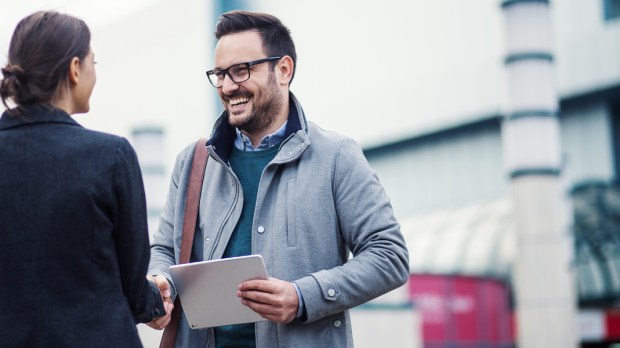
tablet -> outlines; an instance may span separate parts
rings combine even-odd
[[[268,279],[268,275],[261,255],[250,255],[244,256],[170,266],[170,273],[184,312],[191,329],[199,329],[234,324],[248,323],[266,320],[246,306],[241,303],[241,299],[236,294],[239,284],[244,281],[254,279]]]

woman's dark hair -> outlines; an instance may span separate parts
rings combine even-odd
[[[0,83],[0,98],[8,110],[7,99],[11,99],[19,107],[36,104],[51,104],[55,98],[59,97],[58,92],[67,84],[67,75],[71,60],[76,57],[81,60],[86,57],[90,49],[90,31],[85,22],[72,16],[52,11],[40,11],[23,18],[16,27],[9,45],[8,64],[0,70],[4,77]]]
[[[218,41],[222,36],[250,30],[255,30],[262,39],[262,45],[264,50],[268,57],[288,55],[293,59],[293,73],[291,79],[291,83],[295,73],[297,57],[296,56],[295,46],[288,28],[276,17],[268,14],[236,10],[225,13],[221,15],[217,24],[215,33],[215,37]],[[276,62],[272,62],[272,69]]]

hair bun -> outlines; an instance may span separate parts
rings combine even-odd
[[[4,78],[7,78],[14,77],[18,79],[22,79],[23,78],[25,74],[23,70],[20,66],[16,65],[6,64],[8,65],[1,69],[2,75],[3,73]]]
[[[13,99],[18,105],[21,104],[31,102],[34,100],[30,92],[26,79],[26,75],[23,69],[17,65],[7,64],[5,67],[0,69],[4,78],[0,82],[0,97],[5,107],[8,109],[9,107],[6,103],[6,99],[9,98]]]

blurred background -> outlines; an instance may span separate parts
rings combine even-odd
[[[350,0],[215,0],[209,1],[119,0],[97,1],[59,0],[21,1],[0,0],[0,64],[5,65],[12,30],[20,19],[36,10],[56,10],[80,17],[90,25],[97,67],[97,83],[91,102],[91,112],[74,117],[86,127],[127,137],[137,150],[146,184],[150,231],[156,230],[176,153],[202,136],[208,136],[221,108],[215,90],[209,85],[204,72],[212,67],[213,31],[219,14],[236,8],[276,14],[290,29],[298,51],[298,69],[291,89],[301,102],[309,120],[327,129],[346,134],[359,141],[390,197],[410,250],[411,276],[406,286],[352,310],[355,347],[620,347],[620,194],[617,182],[620,171],[620,0],[455,0],[433,1],[411,0],[356,1]],[[138,325],[145,347],[156,347],[160,333]]]

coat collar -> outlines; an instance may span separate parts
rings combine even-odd
[[[28,125],[44,123],[60,123],[78,126],[81,127],[68,113],[61,109],[42,104],[38,104],[19,108],[13,110],[19,110],[19,114],[12,114],[7,111],[4,112],[0,118],[0,130],[8,129]]]
[[[227,163],[234,144],[234,140],[236,136],[235,128],[230,126],[228,122],[228,115],[227,111],[224,111],[217,120],[214,126],[213,131],[207,145],[212,145],[214,150],[221,159],[226,163]],[[289,92],[289,114],[284,139],[288,139],[293,134],[301,130],[302,131],[306,132],[307,124],[303,110],[292,92]]]

